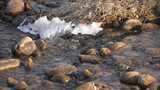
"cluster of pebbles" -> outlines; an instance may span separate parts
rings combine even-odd
[[[121,41],[115,41],[113,42],[109,42],[108,46],[102,47],[97,48],[96,46],[91,48],[83,48],[86,50],[79,51],[81,52],[75,56],[77,57],[79,62],[73,63],[75,64],[63,63],[58,63],[53,67],[46,70],[44,76],[45,74],[46,80],[47,80],[51,82],[55,82],[67,85],[70,85],[75,84],[75,86],[74,86],[76,90],[111,90],[111,86],[109,86],[109,82],[108,84],[98,81],[96,81],[96,78],[102,75],[103,75],[103,71],[101,71],[102,74],[96,71],[89,67],[83,67],[85,68],[78,67],[84,64],[98,65],[110,61],[106,61],[107,58],[111,58],[115,54],[123,53],[121,52],[124,50],[130,47],[128,43]],[[15,58],[4,58],[0,60],[0,72],[4,72],[9,71],[16,68],[20,68],[23,66],[26,70],[28,72],[32,71],[35,67],[36,62],[32,60],[32,58],[37,57],[42,57],[42,52],[49,48],[49,44],[48,44],[47,40],[38,39],[34,41],[31,37],[27,36],[28,37],[23,37],[15,46],[13,50],[13,53]],[[147,90],[145,89],[157,90],[158,86],[157,85],[158,81],[156,77],[146,72],[137,71],[133,69],[130,65],[124,64],[120,62],[115,63],[117,64],[106,64],[109,65],[116,65],[119,73],[119,82],[121,83],[129,86],[131,90]],[[134,19],[130,19],[125,22],[122,28],[124,29],[126,35],[126,33],[131,36],[131,34],[135,35],[140,34],[139,30],[154,30],[160,27],[156,24],[150,23],[144,24],[139,21],[140,20]],[[18,90],[28,90],[31,88],[30,87],[25,81],[20,79],[16,79],[12,77],[8,77],[7,79],[7,83],[8,87],[1,87],[2,90],[9,90],[13,89]],[[138,26],[140,27],[138,28],[134,28]]]

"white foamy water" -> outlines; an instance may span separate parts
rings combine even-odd
[[[57,17],[51,19],[53,20],[49,20],[48,21],[47,16],[42,16],[44,17],[41,17],[33,23],[29,23],[26,25],[22,25],[22,24],[17,27],[20,31],[27,33],[29,33],[35,35],[39,34],[41,38],[45,39],[48,38],[53,38],[57,36],[60,36],[66,33],[67,32],[69,32],[73,34],[80,34],[78,33],[85,34],[95,35],[99,32],[103,30],[100,26],[101,26],[101,23],[93,22],[90,24],[78,24],[76,25],[70,22],[68,22],[68,23],[63,20],[62,20]]]

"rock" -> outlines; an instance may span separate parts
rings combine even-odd
[[[135,71],[131,71],[127,72],[121,75],[123,76],[120,77],[120,81],[125,84],[133,85],[137,85],[137,81],[139,76],[140,76],[140,73]]]
[[[97,88],[94,84],[93,82],[88,82],[84,84],[83,84],[76,88],[76,90],[85,90],[83,89],[88,90],[97,90]]]
[[[7,82],[8,86],[13,86],[19,83],[18,82],[16,79],[15,79],[11,77],[8,77]]]
[[[76,90],[85,90],[83,89],[88,90],[109,90],[107,85],[105,85],[101,83],[88,82],[86,83],[85,83],[76,88]]]
[[[93,74],[89,69],[85,69],[83,72],[85,77],[89,77],[93,76]]]
[[[100,55],[104,57],[107,56],[111,55],[112,51],[108,48],[101,48],[100,51]]]
[[[79,59],[81,63],[89,63],[96,64],[101,62],[102,60],[102,59],[96,56],[88,55],[79,55]]]
[[[25,6],[25,10],[31,10],[32,9],[32,5],[31,0],[24,0]]]
[[[107,85],[104,84],[99,82],[96,82],[95,85],[96,86],[98,90],[110,90]]]
[[[70,77],[62,73],[60,74],[55,74],[51,79],[52,81],[56,81],[62,83],[67,83],[72,79]]]
[[[51,77],[55,75],[62,74],[66,74],[64,75],[68,74],[72,74],[70,73],[75,72],[77,71],[77,68],[74,66],[69,64],[61,64],[57,66],[48,72],[48,76]]]
[[[21,81],[20,82],[16,84],[16,90],[29,90],[29,86],[25,83],[27,82]]]
[[[129,65],[123,64],[118,64],[117,66],[117,70],[122,71],[132,71],[133,70]]]
[[[122,42],[115,42],[117,43],[113,44],[112,49],[114,50],[118,50],[124,48],[126,48],[128,45],[126,43]]]
[[[41,40],[36,40],[35,42],[37,46],[40,50],[44,50],[48,48],[48,43],[44,40],[43,40],[39,39]]]
[[[13,90],[11,88],[5,87],[0,87],[0,90]]]
[[[142,24],[142,22],[140,20],[136,19],[130,19],[128,20],[124,23],[123,29],[124,28],[126,30],[130,30],[134,27],[137,26],[141,26]]]
[[[94,48],[90,49],[84,54],[90,55],[97,56],[97,50]]]
[[[32,70],[33,66],[33,61],[31,57],[29,57],[25,64],[25,65],[27,69],[28,70]]]
[[[21,39],[19,43],[15,46],[16,53],[19,55],[24,55],[28,56],[33,54],[37,49],[37,47],[35,43],[32,39],[33,38],[27,37],[25,37]]]
[[[1,59],[0,62],[0,71],[3,71],[11,69],[16,68],[20,66],[20,60],[18,59]]]
[[[141,74],[138,78],[138,85],[143,88],[143,87],[146,88],[144,87],[149,87],[149,86],[157,81],[156,78],[148,74]]]
[[[20,13],[24,11],[25,7],[24,1],[22,0],[10,0],[7,5],[7,9],[10,14],[14,16],[19,14]]]
[[[152,23],[145,23],[147,24],[143,24],[142,29],[145,30],[158,30],[159,28],[160,27],[156,24]]]

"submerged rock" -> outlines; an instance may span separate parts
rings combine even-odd
[[[144,90],[148,88],[157,88],[156,83],[157,83],[157,79],[151,75],[149,74],[145,74],[140,72],[134,71],[130,71],[125,73],[121,76],[120,80],[122,83],[130,85],[135,85],[139,86],[142,90]]]
[[[34,64],[32,59],[33,58],[29,57],[25,64],[27,70],[32,70],[33,66],[33,64]]]
[[[75,90],[85,90],[83,89],[88,90],[97,90],[97,88],[94,84],[93,82],[89,82],[84,84],[83,84],[76,88]]]
[[[102,59],[96,56],[90,55],[79,55],[80,62],[85,63],[89,63],[96,64],[101,62],[102,60]]]
[[[146,88],[153,84],[157,81],[156,78],[151,75],[147,74],[143,74],[139,76],[138,81],[138,85],[143,88]]]
[[[13,90],[11,88],[7,87],[0,87],[0,90]]]
[[[101,84],[103,83],[99,83],[95,82],[97,83],[92,82],[88,82],[86,83],[85,83],[77,87],[76,90],[85,90],[83,89],[88,90],[109,90],[107,85]]]
[[[33,38],[27,37],[25,37],[21,39],[19,43],[15,46],[15,50],[18,55],[24,55],[28,56],[33,54],[37,49],[37,47],[35,43],[32,39]]]
[[[130,71],[125,73],[120,77],[120,81],[125,84],[136,85],[137,85],[137,81],[139,76],[140,76],[140,73],[135,71]]]
[[[62,83],[67,83],[72,79],[70,77],[62,73],[58,74],[53,75],[53,77],[51,79],[52,81],[56,81]]]
[[[29,86],[25,83],[27,82],[21,81],[19,81],[16,85],[16,90],[29,90]]]
[[[126,43],[122,42],[115,42],[117,43],[113,44],[112,49],[114,50],[118,50],[124,48],[126,48],[128,45]]]
[[[90,55],[97,56],[97,50],[94,48],[87,50],[85,54]]]
[[[62,64],[60,65],[59,65],[48,72],[48,76],[50,80],[59,82],[63,83],[67,83],[71,80],[70,76],[67,76],[73,72],[76,72],[77,70],[77,68],[75,66],[67,64]]]
[[[17,84],[18,84],[18,80],[14,79],[16,78],[9,77],[8,76],[7,81],[8,86],[13,86]]]
[[[18,59],[1,59],[0,62],[0,71],[3,71],[16,68],[20,66],[20,60]]]
[[[77,70],[78,69],[74,66],[69,64],[61,64],[57,66],[48,72],[48,76],[53,76],[57,74],[62,74],[60,73],[65,74],[71,74],[72,72],[76,72]]]

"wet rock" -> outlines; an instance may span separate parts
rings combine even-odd
[[[33,66],[33,61],[31,57],[29,57],[25,64],[25,65],[27,69],[28,70],[32,70]]]
[[[132,71],[134,69],[130,66],[125,64],[118,64],[117,66],[117,70],[122,71]]]
[[[29,86],[25,83],[27,82],[21,81],[17,83],[16,86],[16,90],[29,90]]]
[[[93,76],[93,74],[89,69],[85,69],[83,72],[85,77],[89,77]]]
[[[61,64],[57,66],[48,72],[48,76],[50,77],[51,75],[51,77],[55,75],[62,74],[66,74],[64,75],[68,74],[72,74],[70,73],[75,72],[77,71],[77,68],[74,66],[69,64]]]
[[[5,87],[0,87],[0,90],[13,90],[11,88]]]
[[[32,39],[33,38],[27,37],[25,37],[21,39],[19,43],[15,46],[15,50],[18,55],[24,55],[28,56],[33,54],[37,49],[37,47],[35,43]]]
[[[124,28],[126,30],[130,30],[134,27],[137,26],[141,26],[142,24],[142,22],[140,20],[136,19],[130,19],[128,20],[124,23],[123,29]]]
[[[95,82],[97,83],[92,82],[88,82],[86,83],[85,83],[76,88],[76,90],[85,90],[83,89],[88,90],[109,90],[107,85],[101,84],[103,83],[99,83]]]
[[[35,42],[37,46],[40,50],[44,50],[48,48],[48,44],[45,40],[39,39],[41,40],[36,40]]]
[[[96,64],[101,62],[102,60],[102,59],[96,56],[88,55],[79,55],[79,59],[81,63],[89,63]]]
[[[106,85],[102,83],[96,82],[95,85],[98,89],[99,90],[110,90],[107,85]]]
[[[62,83],[67,83],[72,79],[70,77],[62,73],[60,74],[56,74],[50,79],[53,81],[59,82]]]
[[[20,66],[20,60],[18,59],[1,59],[0,62],[0,71],[3,71],[11,69],[16,68]]]
[[[145,30],[158,30],[159,28],[160,27],[156,24],[152,23],[145,23],[147,24],[143,24],[142,29]]]
[[[84,54],[90,55],[97,56],[97,50],[94,48],[90,49]]]
[[[31,10],[32,8],[32,4],[31,0],[24,0],[25,8],[25,10]]]
[[[16,78],[8,77],[7,82],[8,86],[12,86],[11,87],[17,84],[18,84],[18,80],[14,79]]]
[[[93,72],[88,69],[83,69],[85,70],[79,70],[76,72],[70,73],[72,74],[68,75],[75,79],[82,81],[92,77],[94,75]]]
[[[140,73],[135,71],[131,71],[127,72],[121,75],[123,76],[120,77],[120,81],[125,84],[136,85],[137,85],[137,81],[139,76],[140,76]]]
[[[14,16],[19,14],[20,13],[24,11],[25,7],[24,1],[22,0],[10,0],[7,5],[7,10],[10,14]]]
[[[112,49],[114,50],[118,50],[124,48],[128,47],[127,46],[127,44],[123,42],[115,42],[117,43],[113,44]]]
[[[143,88],[149,87],[149,86],[157,81],[156,78],[148,74],[141,74],[138,79],[138,85]]]
[[[104,57],[107,56],[111,55],[112,51],[108,48],[101,48],[100,51],[100,55]]]
[[[97,88],[94,84],[93,82],[89,82],[84,84],[83,84],[76,88],[76,90],[85,90],[83,89],[88,90],[97,90]]]

